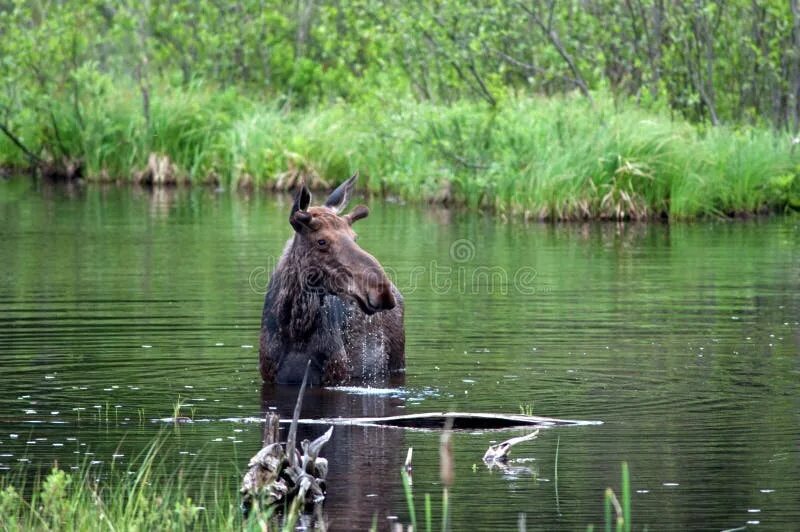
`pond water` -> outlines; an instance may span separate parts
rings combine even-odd
[[[654,530],[755,528],[792,530],[800,520],[800,227],[798,218],[687,224],[506,224],[489,217],[373,200],[370,218],[359,223],[360,244],[384,264],[406,298],[407,370],[404,381],[376,388],[312,389],[306,398],[303,417],[376,416],[452,410],[517,414],[526,409],[536,415],[603,421],[602,425],[544,429],[536,440],[515,447],[508,470],[489,470],[480,460],[490,441],[525,434],[518,430],[454,433],[455,480],[451,493],[454,529],[514,529],[522,512],[529,530],[579,529],[602,523],[604,489],[611,486],[619,493],[621,461],[630,464],[634,527]],[[191,460],[220,473],[234,491],[248,458],[260,448],[261,425],[244,422],[273,408],[289,419],[297,389],[262,387],[257,368],[258,329],[267,277],[292,230],[287,223],[289,198],[180,190],[141,191],[130,188],[38,188],[24,180],[0,184],[0,475],[38,467],[125,464],[161,433],[167,463]],[[392,516],[408,519],[399,472],[409,446],[414,448],[414,490],[419,502],[429,492],[437,508],[440,500],[438,432],[339,426],[324,453],[331,463],[326,511],[332,529],[368,529],[375,514],[382,529]],[[176,427],[156,421],[172,415],[176,402],[195,423]],[[305,426],[308,438],[322,433],[324,426]]]

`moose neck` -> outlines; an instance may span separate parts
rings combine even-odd
[[[306,339],[317,321],[321,309],[324,292],[308,284],[309,278],[309,268],[315,267],[307,258],[307,254],[303,252],[295,237],[289,244],[276,271],[276,282],[275,307],[277,311],[282,332],[297,341]]]

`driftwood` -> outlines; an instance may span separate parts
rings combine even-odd
[[[511,438],[498,444],[492,445],[488,448],[483,457],[483,461],[488,464],[507,461],[509,455],[512,447],[517,444],[535,439],[539,433],[539,429],[536,430],[528,435]]]
[[[333,430],[332,426],[323,434],[313,441],[303,440],[300,444],[302,453],[297,450],[295,445],[298,421],[308,374],[308,368],[299,393],[285,448],[279,440],[279,415],[270,412],[266,417],[263,448],[250,459],[240,490],[242,497],[242,508],[245,519],[251,512],[255,504],[267,507],[285,502],[290,503],[297,502],[304,507],[315,506],[322,503],[325,497],[328,468],[327,460],[319,456],[322,447],[330,440]]]

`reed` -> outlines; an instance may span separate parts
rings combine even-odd
[[[627,462],[622,462],[621,485],[621,489],[622,501],[618,499],[615,493],[610,487],[606,489],[604,499],[604,523],[606,532],[610,532],[614,530],[617,532],[630,532],[632,529],[630,484],[629,472]]]

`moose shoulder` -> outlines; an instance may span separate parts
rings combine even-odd
[[[370,380],[401,371],[404,367],[403,299],[377,260],[358,245],[351,225],[368,215],[367,207],[359,205],[346,215],[341,214],[347,205],[357,178],[357,172],[330,194],[323,206],[309,207],[311,196],[304,184],[296,195],[289,218],[294,234],[288,242],[270,280],[262,313],[260,348],[260,371],[265,382],[300,383],[310,359],[310,382],[316,384],[339,384],[354,380]]]

